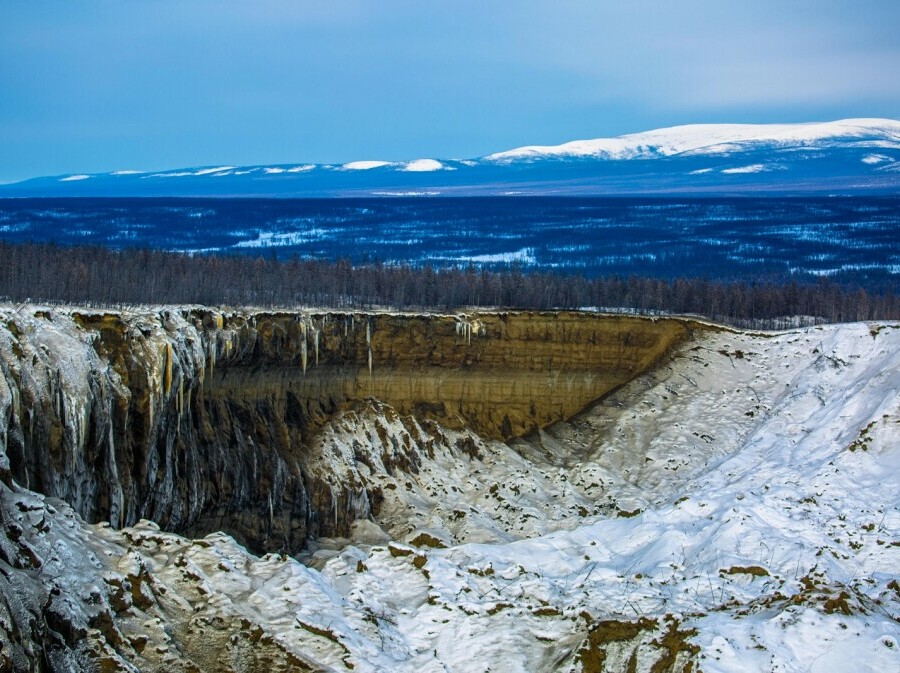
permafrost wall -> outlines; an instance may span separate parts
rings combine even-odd
[[[608,392],[650,368],[675,345],[703,326],[691,321],[568,313],[483,313],[463,315],[315,312],[225,312],[195,308],[110,312],[67,309],[43,310],[28,306],[0,311],[0,478],[67,501],[88,521],[106,520],[118,527],[148,518],[171,530],[199,535],[222,528],[257,550],[299,550],[309,536],[344,535],[354,519],[367,517],[371,499],[363,487],[324,479],[306,449],[320,427],[335,413],[372,397],[418,419],[430,418],[450,427],[466,427],[491,438],[508,439],[573,415]]]

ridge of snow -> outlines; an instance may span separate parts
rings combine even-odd
[[[525,159],[577,157],[591,157],[611,159],[625,159],[663,157],[691,152],[697,153],[720,154],[740,149],[748,144],[767,143],[777,145],[812,145],[829,140],[857,141],[862,146],[871,146],[863,143],[876,138],[886,144],[878,146],[900,149],[900,120],[859,118],[835,121],[791,124],[695,124],[670,127],[616,137],[574,141],[552,146],[526,146],[488,155],[483,160],[498,162],[505,162]]]
[[[71,175],[66,177],[60,178],[59,182],[79,181],[89,179],[92,175],[82,174],[77,174],[75,175]]]

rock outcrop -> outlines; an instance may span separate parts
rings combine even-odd
[[[689,321],[566,313],[481,313],[469,315],[416,315],[387,313],[225,312],[199,308],[174,308],[140,311],[45,310],[27,306],[0,312],[0,479],[68,502],[88,521],[108,521],[116,528],[149,518],[168,530],[198,535],[224,529],[255,550],[298,551],[308,537],[345,535],[353,520],[367,517],[377,496],[358,483],[336,485],[314,462],[324,458],[308,449],[322,426],[337,413],[374,398],[409,418],[436,420],[448,428],[469,428],[486,437],[507,440],[571,416],[602,396],[645,371],[701,325]]]

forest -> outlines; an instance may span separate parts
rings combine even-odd
[[[375,263],[354,265],[345,260],[331,261],[224,255],[197,255],[141,249],[113,250],[98,246],[63,247],[50,243],[0,243],[0,299],[10,302],[67,303],[92,306],[187,304],[281,308],[313,307],[350,309],[451,310],[470,308],[530,309],[539,310],[574,309],[624,311],[642,314],[693,314],[730,325],[778,329],[804,323],[900,319],[900,300],[890,287],[880,292],[822,279],[815,282],[727,282],[688,277],[669,279],[636,276],[586,278],[582,276],[527,271],[513,265],[504,270],[488,270],[475,267],[436,267]]]

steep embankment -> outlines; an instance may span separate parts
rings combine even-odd
[[[309,536],[346,535],[353,521],[377,513],[385,494],[359,478],[347,479],[327,451],[313,450],[322,427],[334,416],[374,399],[386,404],[418,428],[387,462],[414,470],[435,443],[418,424],[435,419],[443,428],[470,429],[483,437],[509,439],[570,416],[647,369],[700,325],[686,321],[566,313],[445,315],[232,312],[173,308],[151,311],[40,310],[26,306],[0,311],[0,475],[29,489],[65,500],[87,521],[107,521],[118,527],[149,518],[169,530],[199,534],[224,529],[257,550],[300,550]],[[378,454],[388,442],[382,429],[366,451]]]

